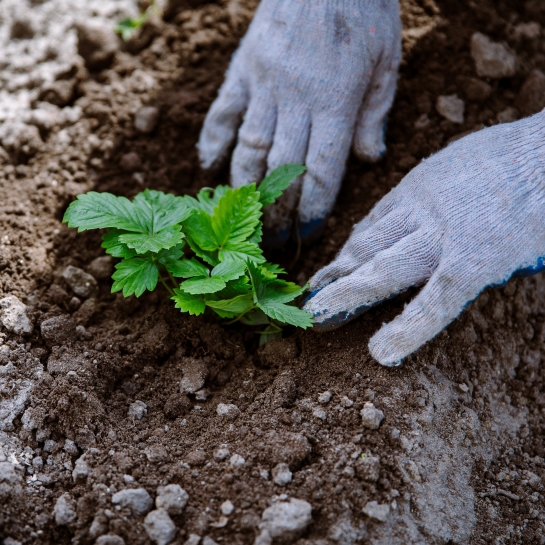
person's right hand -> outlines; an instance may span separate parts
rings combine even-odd
[[[351,320],[371,307],[414,286],[425,284],[421,291],[396,319],[382,326],[369,342],[371,355],[383,365],[394,366],[436,335],[461,313],[465,306],[487,287],[505,283],[515,273],[533,274],[545,269],[545,111],[515,123],[500,125],[473,134],[453,143],[412,170],[355,228],[347,243],[333,262],[319,271],[311,280],[312,297],[304,307],[314,315],[315,326],[319,329],[331,329]]]
[[[316,235],[333,206],[339,189],[351,143],[359,158],[375,161],[385,153],[384,130],[387,114],[393,102],[401,53],[401,27],[398,0],[262,0],[249,29],[233,59],[224,83],[206,118],[198,145],[203,168],[217,167],[227,156],[233,143],[237,142],[231,165],[231,184],[236,187],[263,179],[266,173],[283,164],[304,163],[308,169],[302,179],[297,180],[265,217],[265,225],[279,244],[289,236],[294,214],[298,214],[301,237],[311,239]]]

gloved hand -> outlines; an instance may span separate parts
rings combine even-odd
[[[294,211],[298,210],[300,231],[304,238],[321,228],[324,219],[332,209],[339,189],[351,143],[357,156],[367,160],[377,160],[385,153],[384,130],[387,114],[393,102],[401,53],[401,27],[398,0],[262,0],[248,31],[233,58],[224,83],[205,120],[198,145],[203,168],[216,168],[227,156],[233,143],[237,139],[231,166],[231,182],[235,187],[261,180],[266,173],[283,164],[304,163],[308,169],[302,180],[297,180],[265,218],[265,227],[274,228],[279,241],[289,236]]]
[[[371,355],[383,365],[393,366],[438,334],[486,287],[505,283],[515,272],[532,273],[545,269],[545,111],[515,123],[496,126],[465,137],[420,164],[374,207],[369,215],[355,227],[348,241],[335,260],[316,274],[309,283],[313,294],[304,307],[313,313],[316,325],[323,329],[332,328],[352,319],[376,304],[413,286],[425,284],[422,290],[397,318],[382,327],[369,341]]]

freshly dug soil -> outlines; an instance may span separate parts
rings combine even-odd
[[[256,335],[240,325],[223,326],[209,316],[196,318],[179,314],[161,289],[135,300],[110,293],[113,262],[103,258],[99,233],[78,234],[59,224],[67,205],[77,194],[93,189],[131,197],[146,187],[182,194],[227,181],[227,169],[211,177],[200,171],[195,146],[203,119],[220,85],[230,57],[253,15],[256,0],[222,0],[192,7],[182,2],[166,22],[153,20],[128,44],[113,42],[85,20],[79,31],[80,43],[92,44],[66,56],[42,78],[15,79],[23,69],[7,56],[0,98],[25,121],[0,131],[0,296],[16,295],[26,306],[33,333],[17,334],[5,319],[0,337],[0,535],[7,544],[150,544],[145,512],[111,501],[123,489],[144,488],[155,501],[160,486],[179,484],[190,496],[184,509],[170,515],[175,527],[171,543],[203,543],[250,544],[260,535],[261,515],[269,506],[295,498],[312,505],[312,522],[295,534],[276,540],[301,544],[545,543],[543,484],[545,476],[545,372],[541,364],[545,338],[545,277],[539,275],[484,292],[449,328],[396,369],[382,368],[370,356],[366,345],[372,333],[399,313],[414,291],[378,307],[343,328],[327,334],[287,331],[284,339],[259,347]],[[462,134],[521,115],[518,93],[532,70],[545,70],[545,7],[538,1],[403,0],[405,54],[397,97],[389,122],[387,158],[371,166],[351,159],[339,199],[322,239],[296,256],[295,245],[278,257],[301,284],[336,255],[356,222],[418,162]],[[477,79],[469,45],[476,31],[508,44],[518,55],[518,75],[506,80]],[[3,20],[1,39],[32,44],[53,34],[33,30],[33,17],[49,3],[18,4],[5,1],[11,15]],[[456,94],[465,101],[465,120],[461,125],[442,118],[434,108],[438,96]],[[361,413],[368,403],[384,413],[378,429],[366,428]],[[85,270],[97,280],[76,284],[66,272],[69,265]],[[113,10],[93,13],[105,28],[121,16]],[[94,9],[56,0],[56,10]],[[383,506],[384,518],[369,516],[374,501]],[[135,128],[135,116],[148,120],[146,132]],[[51,62],[46,55],[35,63]]]

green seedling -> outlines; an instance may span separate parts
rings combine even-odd
[[[294,306],[294,301],[307,289],[278,277],[286,272],[276,264],[267,263],[260,245],[262,238],[262,209],[276,200],[295,178],[306,170],[302,165],[286,165],[274,170],[258,187],[255,183],[235,189],[224,186],[202,189],[195,198],[188,196],[182,197],[146,189],[132,200],[107,193],[90,192],[79,196],[67,209],[63,221],[80,232],[92,229],[108,229],[102,237],[102,246],[110,256],[121,259],[113,276],[112,292],[122,292],[125,297],[140,296],[147,290],[153,291],[160,282],[169,293],[177,308],[192,315],[201,315],[208,309],[223,319],[261,327],[262,342],[280,335],[284,324],[305,328],[312,327],[311,314]]]
[[[134,35],[149,19],[153,14],[160,16],[160,9],[156,4],[155,0],[152,0],[148,8],[138,16],[134,18],[125,18],[116,23],[115,32],[121,36],[124,41],[129,41]]]

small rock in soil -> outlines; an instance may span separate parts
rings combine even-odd
[[[209,370],[206,362],[200,359],[192,358],[183,358],[183,377],[180,384],[180,393],[194,393],[203,387],[208,376]]]
[[[463,100],[456,95],[449,95],[447,96],[440,96],[437,98],[436,107],[438,113],[446,119],[454,123],[460,124],[464,122],[464,117],[465,105]]]
[[[531,72],[522,86],[516,101],[516,105],[523,115],[524,116],[528,116],[539,112],[545,108],[545,74],[541,71],[537,69]]]
[[[105,280],[111,277],[113,273],[114,269],[114,265],[113,260],[110,256],[101,256],[96,258],[91,262],[87,268],[87,272],[97,280]]]
[[[142,163],[139,155],[135,152],[130,152],[123,155],[120,160],[120,167],[124,170],[128,172],[133,172],[138,170],[142,168]]]
[[[79,309],[71,316],[77,324],[80,325],[86,326],[97,311],[98,310],[98,306],[95,298],[90,298],[83,302],[83,303]]]
[[[68,293],[57,284],[53,284],[48,288],[47,296],[50,302],[59,306],[64,305],[69,298]]]
[[[230,450],[226,447],[220,447],[214,454],[214,459],[216,462],[220,462],[224,460],[230,455]]]
[[[259,355],[260,359],[264,364],[269,366],[282,365],[291,359],[297,358],[299,354],[299,351],[295,342],[291,339],[278,339],[261,346]]]
[[[86,461],[84,456],[83,456],[76,460],[74,469],[72,473],[72,476],[75,483],[79,483],[85,481],[90,474],[91,470]]]
[[[151,133],[156,127],[158,122],[159,116],[159,109],[155,107],[142,107],[137,111],[135,118],[134,125],[137,130],[143,133]]]
[[[170,396],[167,400],[164,406],[163,411],[166,417],[173,420],[184,415],[191,410],[192,406],[191,402],[186,394],[175,393]]]
[[[328,404],[332,397],[332,393],[330,391],[326,391],[318,395],[318,402],[322,404]]]
[[[515,107],[509,107],[504,110],[498,113],[496,117],[499,123],[510,123],[515,121],[520,118],[519,112]]]
[[[341,407],[345,408],[349,408],[353,406],[354,405],[354,401],[352,401],[349,397],[345,396],[344,395],[341,399],[340,403],[339,403]]]
[[[229,404],[219,403],[216,409],[218,416],[226,417],[230,418],[234,418],[240,414],[240,410],[235,404]]]
[[[292,471],[297,470],[305,459],[310,455],[312,449],[308,439],[303,435],[298,433],[279,431],[270,431],[264,435],[261,444],[261,451],[259,454],[260,461],[270,466],[274,466],[280,463],[286,463]]]
[[[276,485],[281,486],[285,486],[292,481],[292,473],[289,468],[289,466],[285,463],[281,463],[274,467],[272,471],[273,481]]]
[[[241,455],[237,454],[233,454],[230,459],[229,462],[232,467],[239,467],[244,465],[245,464],[245,460]]]
[[[296,380],[293,371],[287,370],[278,375],[275,379],[272,386],[273,393],[272,402],[273,407],[287,407],[293,404],[296,398],[297,389],[296,388]]]
[[[228,516],[229,516],[233,513],[235,508],[233,504],[230,500],[226,500],[221,504],[220,509],[223,515]]]
[[[210,390],[206,388],[196,391],[195,394],[195,400],[198,401],[205,401],[209,398],[210,394]]]
[[[204,451],[200,450],[196,450],[189,453],[188,454],[185,459],[187,463],[191,466],[201,466],[206,463],[207,457]]]
[[[95,515],[89,529],[89,535],[91,538],[95,538],[104,534],[108,531],[109,524],[109,520],[106,516],[102,510],[99,510]]]
[[[464,91],[466,98],[470,101],[480,103],[486,101],[491,95],[493,90],[491,85],[490,85],[484,81],[477,78],[467,78],[464,83]]]
[[[111,63],[115,53],[118,48],[118,41],[113,29],[106,27],[103,22],[97,21],[88,21],[77,25],[76,26],[78,41],[78,53],[84,60],[87,67],[91,70],[99,70],[108,67]]]
[[[199,535],[195,534],[190,534],[188,538],[185,542],[184,545],[199,545],[201,538]]]
[[[143,515],[149,512],[153,506],[153,500],[145,489],[141,488],[136,489],[125,489],[115,493],[112,497],[112,503],[115,505],[119,504],[122,508],[129,508],[138,515]]]
[[[500,43],[493,42],[489,37],[476,31],[471,38],[471,55],[474,60],[477,74],[481,77],[487,77],[496,79],[512,77],[516,74],[516,55],[504,45]]]
[[[168,545],[175,537],[177,529],[166,510],[162,509],[157,509],[149,513],[144,520],[144,527],[150,539],[158,545]]]
[[[97,294],[98,286],[95,278],[83,270],[79,268],[69,265],[63,272],[63,277],[76,295],[85,299]]]
[[[327,418],[327,414],[326,410],[322,407],[315,407],[312,412],[312,414],[314,417],[325,421]]]
[[[95,545],[125,545],[125,540],[119,536],[114,534],[109,534],[101,536],[96,540]]]
[[[57,451],[58,450],[58,446],[57,442],[51,439],[49,439],[44,442],[44,451],[46,452],[53,453]]]
[[[48,319],[42,322],[40,326],[41,335],[48,345],[49,346],[53,346],[63,344],[69,341],[75,340],[77,336],[76,329],[76,324],[69,316],[59,315]]]
[[[70,299],[70,300],[68,304],[69,309],[73,312],[77,311],[80,307],[82,303],[80,299],[75,296]]]
[[[360,455],[356,461],[355,467],[356,473],[360,479],[371,482],[375,482],[378,480],[380,472],[380,459],[378,456],[374,456],[366,455],[363,459]]]
[[[69,525],[75,521],[77,517],[76,512],[76,505],[74,499],[67,493],[63,493],[57,500],[53,512],[56,524],[60,526],[65,525]]]
[[[271,540],[287,541],[296,539],[308,526],[312,520],[312,507],[308,502],[298,499],[290,499],[289,502],[279,502],[274,504],[263,512],[262,520],[259,526],[261,533],[262,542],[266,543],[267,536]]]
[[[366,527],[364,523],[361,523],[358,527],[354,527],[351,521],[347,518],[345,518],[333,525],[328,532],[328,538],[340,545],[354,545],[355,543],[359,543],[366,537],[367,533]]]
[[[216,541],[214,541],[211,537],[207,536],[202,540],[202,545],[218,545]]]
[[[21,492],[21,488],[20,484],[22,479],[16,471],[13,465],[9,462],[0,462],[0,502],[5,502],[9,498],[17,495]]]
[[[166,510],[169,515],[181,515],[189,499],[188,493],[180,486],[176,484],[170,484],[165,486],[160,486],[157,490],[157,496],[155,502],[156,508]]]
[[[128,416],[140,420],[147,414],[147,405],[142,401],[138,400],[130,404],[128,411]]]
[[[390,505],[386,504],[380,504],[376,501],[371,501],[366,504],[362,510],[364,514],[371,518],[381,522],[385,522],[389,516],[390,510]]]
[[[33,325],[27,315],[27,306],[22,303],[18,298],[12,295],[0,299],[1,318],[2,325],[9,331],[19,335],[24,335],[32,333],[33,329]]]
[[[10,537],[4,538],[3,545],[22,545],[22,543]]]
[[[74,441],[67,439],[64,444],[63,448],[67,454],[71,455],[69,456],[74,456],[78,455],[79,452],[76,445]]]
[[[363,426],[369,429],[378,429],[380,425],[384,418],[384,413],[380,410],[375,407],[373,403],[367,402],[364,407],[361,411],[362,421]]]
[[[145,453],[148,460],[152,463],[158,463],[165,462],[169,460],[169,456],[165,448],[160,445],[152,444],[145,449]]]

